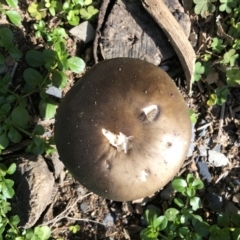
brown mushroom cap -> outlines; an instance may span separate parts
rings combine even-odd
[[[127,201],[142,198],[152,194],[164,186],[177,174],[185,159],[188,151],[191,133],[191,125],[186,105],[175,84],[165,72],[156,66],[141,60],[126,58],[116,58],[98,63],[87,72],[71,89],[62,101],[57,113],[55,128],[55,141],[61,159],[72,175],[82,184],[91,191],[105,198],[120,201]],[[109,141],[103,133],[104,129],[117,136],[118,141],[121,132],[128,139],[131,146],[127,151],[120,151],[114,146]],[[157,106],[158,112],[152,111],[144,115],[144,107]]]

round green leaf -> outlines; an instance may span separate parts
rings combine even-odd
[[[13,46],[12,47],[8,49],[8,51],[12,58],[13,57],[14,59],[18,59],[22,57],[22,52],[17,48]]]
[[[35,227],[34,230],[34,234],[38,236],[40,239],[45,240],[49,239],[51,235],[51,231],[49,227],[47,226],[42,226],[38,227]]]
[[[186,187],[187,187],[187,182],[183,179],[175,179],[174,181],[173,179],[172,185],[175,190],[179,192],[184,192]]]
[[[34,87],[38,86],[42,83],[43,79],[42,75],[37,71],[35,69],[29,68],[25,70],[23,74],[24,79],[28,85],[32,86],[30,87]]]
[[[45,49],[42,54],[42,56],[44,63],[50,63],[51,65],[56,62],[57,58],[57,54],[56,51],[55,51],[51,49]]]
[[[51,99],[50,98],[46,98],[46,99],[40,101],[39,106],[41,116],[46,119],[50,119],[53,118],[56,112],[57,105],[56,102],[55,102]]]
[[[20,133],[16,130],[17,129],[12,127],[8,132],[8,138],[9,138],[11,142],[15,143],[19,143],[22,139],[22,137]]]
[[[27,62],[29,66],[34,67],[41,67],[43,64],[42,53],[40,51],[34,50],[30,50],[26,53],[25,57],[26,61]]]
[[[63,72],[59,71],[55,71],[57,70],[53,71],[52,76],[52,81],[54,86],[58,88],[63,88],[65,87],[67,83],[67,78],[66,76]]]
[[[0,137],[0,149],[5,149],[9,144],[9,142],[6,132],[5,132],[1,134]]]
[[[199,197],[192,197],[190,200],[190,204],[192,207],[192,208],[194,211],[200,208],[201,206],[201,201]]]
[[[217,221],[218,225],[224,227],[228,227],[229,223],[229,216],[225,213],[219,213]]]
[[[199,179],[195,179],[192,184],[192,186],[196,189],[202,189],[204,186],[203,182]]]
[[[34,134],[37,135],[43,135],[45,131],[42,125],[36,125],[33,131]]]
[[[6,11],[6,15],[8,16],[10,20],[14,25],[19,26],[21,25],[21,16],[18,12],[13,10],[8,10],[10,11]]]
[[[2,186],[2,194],[7,198],[11,198],[13,197],[15,193],[13,188],[11,187],[14,185],[14,181],[10,179],[5,179]]]
[[[85,68],[85,63],[81,58],[75,57],[71,57],[73,58],[69,58],[68,61],[68,65],[71,71],[73,71],[75,73],[81,73]]]
[[[169,221],[174,221],[175,220],[177,215],[179,212],[177,209],[173,208],[170,208],[166,210],[164,214],[164,215],[167,219]]]
[[[17,167],[15,163],[12,163],[7,170],[7,174],[11,175],[12,174],[15,172]]]
[[[13,103],[16,99],[17,98],[13,95],[8,95],[5,100],[6,100],[7,103]]]
[[[24,108],[20,106],[19,106],[13,110],[11,114],[11,118],[14,124],[16,124],[18,126],[22,127],[26,126],[29,120],[29,115],[28,111]]]

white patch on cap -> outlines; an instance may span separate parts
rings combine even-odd
[[[130,141],[133,139],[133,136],[130,136],[128,137],[124,134],[120,132],[119,135],[113,133],[105,129],[102,129],[102,131],[103,135],[107,138],[112,146],[116,147],[118,151],[124,151],[127,155],[128,150],[132,148],[133,146]]]
[[[142,109],[142,110],[146,116],[148,120],[148,121],[152,122],[152,121],[156,120],[157,116],[158,118],[159,111],[159,107],[156,105],[151,105],[149,106]]]
[[[150,172],[147,170],[142,170],[141,175],[141,177],[140,177],[143,182],[146,182],[147,180],[148,175],[149,177]]]

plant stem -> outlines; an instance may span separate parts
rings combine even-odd
[[[164,239],[168,239],[169,238],[164,235],[160,233],[159,232],[159,236]]]
[[[32,134],[21,127],[20,127],[13,123],[14,127],[18,129],[18,130],[31,137],[33,137],[33,134]]]

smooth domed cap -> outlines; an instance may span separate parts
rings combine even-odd
[[[142,198],[152,194],[164,186],[177,174],[185,159],[188,151],[191,133],[191,125],[186,105],[175,84],[165,72],[156,66],[141,60],[126,58],[118,58],[101,62],[92,67],[71,89],[62,101],[57,112],[55,128],[55,141],[61,159],[72,175],[82,184],[91,191],[105,198],[120,201],[127,201]]]

